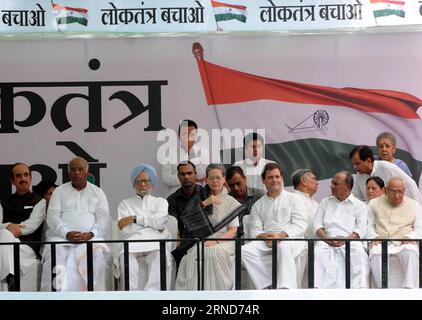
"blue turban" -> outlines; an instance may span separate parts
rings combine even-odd
[[[132,172],[130,176],[132,187],[135,187],[135,181],[137,177],[141,172],[145,172],[149,177],[153,186],[155,186],[157,179],[157,174],[155,169],[151,165],[145,164],[141,164],[132,170]]]

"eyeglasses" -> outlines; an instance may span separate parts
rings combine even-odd
[[[390,194],[395,195],[404,195],[405,191],[404,190],[400,190],[390,189],[387,188],[387,192]]]
[[[141,185],[143,184],[148,185],[152,182],[151,181],[150,179],[138,179],[136,180],[135,181],[135,185]]]

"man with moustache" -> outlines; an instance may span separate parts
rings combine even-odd
[[[11,183],[16,187],[16,192],[2,200],[0,204],[0,242],[41,241],[42,223],[45,217],[41,214],[32,214],[33,208],[41,199],[40,197],[30,191],[32,179],[31,172],[28,166],[23,163],[17,163],[13,165],[11,172]],[[12,246],[0,245],[0,279],[3,284],[6,283],[9,291],[14,291],[18,289],[17,285],[14,278],[14,255]],[[31,243],[31,244],[20,246],[20,269],[22,274],[27,273],[39,254],[40,244]]]
[[[230,190],[229,196],[230,195],[236,199],[236,200],[244,205],[246,209],[238,216],[240,225],[238,229],[238,237],[242,236],[244,232],[243,227],[243,217],[250,214],[253,204],[265,194],[264,190],[252,187],[248,187],[247,183],[247,179],[242,168],[238,166],[232,166],[227,170],[226,175],[226,180]]]
[[[170,195],[167,199],[169,205],[168,210],[169,214],[177,218],[178,224],[179,238],[194,238],[192,234],[185,229],[184,224],[180,216],[190,199],[203,189],[204,187],[196,183],[196,167],[192,162],[188,161],[179,163],[177,167],[178,174],[177,175],[180,182],[181,186],[177,191]],[[188,249],[186,246],[189,245],[185,242],[181,241],[176,249],[172,253],[178,266],[181,259]]]

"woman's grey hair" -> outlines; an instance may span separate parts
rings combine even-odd
[[[392,133],[388,132],[383,132],[378,135],[376,139],[376,145],[378,146],[380,140],[384,138],[389,139],[394,147],[396,147],[396,138]]]
[[[209,164],[206,169],[206,176],[208,177],[210,171],[214,169],[217,169],[221,171],[223,177],[225,177],[226,173],[226,171],[225,167],[221,164],[215,164],[211,163],[213,164]]]

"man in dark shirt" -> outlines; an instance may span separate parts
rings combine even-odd
[[[203,189],[202,185],[196,184],[196,169],[194,164],[189,161],[180,163],[177,167],[178,174],[178,178],[181,184],[181,187],[168,197],[167,200],[169,205],[168,210],[169,214],[177,218],[178,223],[179,237],[183,239],[194,238],[192,234],[187,230],[185,230],[184,224],[180,217],[190,199]],[[178,246],[178,247],[173,253],[177,266],[185,253],[183,240]]]
[[[230,190],[229,194],[246,207],[246,209],[239,217],[240,226],[238,229],[238,237],[243,236],[244,232],[243,223],[243,219],[244,215],[249,215],[252,207],[255,202],[264,195],[265,195],[265,191],[263,190],[247,186],[247,179],[244,173],[242,168],[238,166],[232,166],[227,170],[226,175],[226,180]]]
[[[15,193],[3,199],[0,203],[0,242],[40,241],[41,237],[43,216],[30,217],[34,206],[42,199],[30,191],[31,183],[32,179],[30,169],[26,164],[21,163],[17,163],[12,167],[11,176],[11,181],[16,189]],[[16,285],[14,278],[13,247],[6,245],[0,245],[0,282],[6,281],[9,291],[16,290]],[[29,270],[32,264],[39,254],[40,244],[29,244],[20,246],[20,269],[23,274]]]

